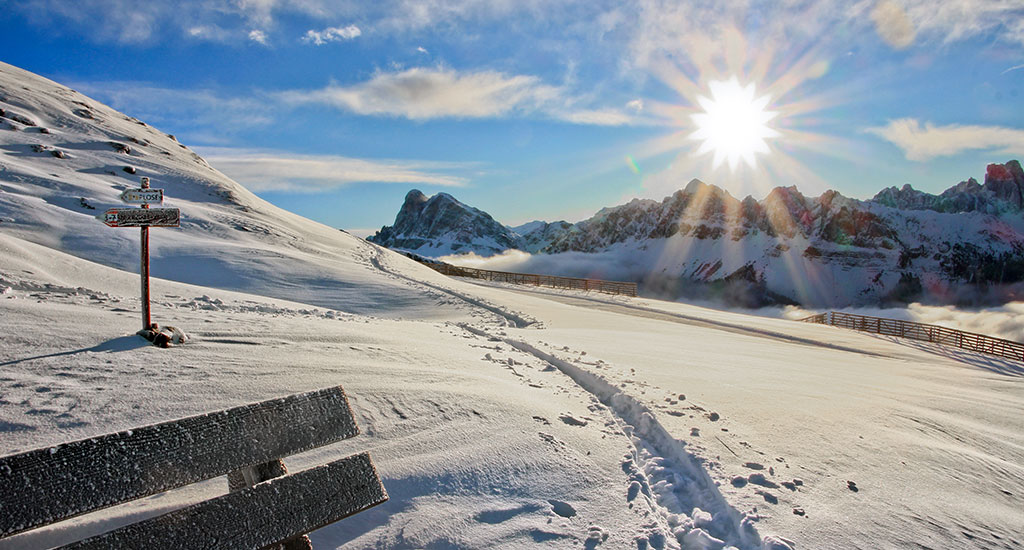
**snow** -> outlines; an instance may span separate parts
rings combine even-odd
[[[392,500],[311,534],[316,548],[705,548],[1014,548],[1024,545],[1024,373],[1021,363],[915,342],[679,303],[450,279],[402,256],[268,205],[187,153],[160,133],[10,66],[0,66],[7,108],[51,127],[50,135],[0,129],[0,454],[5,455],[332,385],[345,387],[362,435],[284,460],[293,472],[369,449]],[[188,332],[187,344],[159,350],[133,334],[140,326],[136,231],[104,227],[78,199],[105,209],[132,180],[98,170],[122,156],[104,143],[140,135],[171,152],[132,159],[187,220],[181,229],[153,229],[153,320]],[[0,550],[55,546],[223,493],[223,477],[1,540]],[[53,138],[70,158],[31,156],[24,141]],[[91,105],[97,119],[68,114],[72,97]]]

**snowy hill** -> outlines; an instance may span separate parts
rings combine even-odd
[[[639,200],[606,209],[576,224],[529,225],[531,242],[510,236],[508,248],[539,254],[499,259],[495,269],[637,281],[647,296],[718,298],[732,305],[752,307],[776,303],[795,303],[810,307],[838,307],[926,301],[938,303],[1005,302],[1017,299],[1024,290],[1024,215],[1021,208],[1024,174],[1018,161],[989,165],[984,186],[969,179],[936,196],[907,187],[886,189],[868,201],[852,199],[831,190],[816,198],[804,197],[795,186],[774,188],[763,200],[733,198],[726,190],[695,180],[663,201]],[[433,256],[473,251],[472,246],[417,248],[416,234],[407,232],[403,248]],[[452,263],[474,261],[452,256]],[[493,255],[492,245],[478,255]]]
[[[1024,544],[1024,368],[1017,362],[820,326],[651,300],[485,285],[446,278],[394,253],[270,206],[206,165],[169,137],[47,80],[0,65],[0,218],[0,453],[4,455],[340,383],[348,394],[362,432],[357,438],[285,459],[292,471],[369,449],[391,498],[383,505],[312,533],[315,548],[525,548],[763,550],[818,548],[1017,548]],[[136,230],[107,228],[92,217],[147,174],[185,216],[182,229],[154,229],[154,319],[183,328],[193,338],[185,345],[159,350],[135,335],[139,322]],[[221,478],[1,540],[0,550],[48,548],[225,493],[228,484]]]
[[[435,309],[421,303],[421,295],[392,277],[365,278],[368,273],[379,273],[380,249],[346,233],[300,217],[269,204],[214,169],[175,138],[56,83],[11,66],[0,65],[0,232],[110,266],[138,272],[138,230],[108,228],[94,218],[110,207],[126,206],[117,198],[123,189],[138,187],[141,176],[150,177],[152,187],[165,189],[165,207],[180,207],[183,221],[179,229],[153,229],[151,239],[152,275],[172,280],[247,291],[348,312],[367,312],[387,316],[428,313]],[[430,281],[430,271],[409,265],[409,269]]]

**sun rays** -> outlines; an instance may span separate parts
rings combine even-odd
[[[754,83],[742,86],[735,77],[725,81],[709,81],[710,97],[698,96],[698,102],[704,111],[690,116],[697,129],[689,137],[703,142],[695,154],[713,153],[713,166],[717,168],[727,161],[731,170],[735,170],[741,160],[751,168],[756,166],[755,153],[768,154],[770,150],[765,140],[780,136],[779,132],[769,126],[770,121],[776,117],[778,112],[766,110],[771,98],[766,95],[757,97]]]
[[[811,48],[795,58],[783,56],[768,47],[751,47],[740,32],[732,28],[705,42],[718,50],[698,49],[651,62],[651,74],[677,94],[678,102],[644,99],[646,113],[663,121],[668,131],[634,149],[636,159],[675,153],[670,167],[660,174],[646,174],[644,186],[652,198],[672,194],[694,177],[723,189],[722,193],[703,186],[696,188],[675,220],[679,233],[688,236],[661,250],[661,263],[682,276],[699,276],[701,264],[714,256],[725,262],[715,276],[724,276],[753,260],[743,251],[750,246],[772,249],[764,240],[778,241],[773,254],[758,261],[759,276],[804,281],[798,291],[801,296],[833,295],[836,291],[823,266],[803,255],[810,230],[807,213],[816,207],[813,200],[787,190],[778,190],[773,198],[753,208],[765,209],[757,222],[743,213],[748,207],[741,197],[766,198],[774,188],[796,185],[811,198],[826,189],[824,181],[794,153],[801,151],[837,156],[845,155],[844,140],[816,132],[815,122],[823,109],[835,106],[849,91],[821,89],[811,83],[830,71],[830,63]]]

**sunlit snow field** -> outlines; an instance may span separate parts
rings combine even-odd
[[[393,252],[271,206],[218,172],[171,138],[56,84],[3,65],[3,86],[29,90],[7,98],[7,106],[52,129],[51,133],[0,132],[4,171],[0,186],[0,453],[4,455],[313,389],[343,385],[363,433],[356,438],[285,460],[293,471],[368,448],[391,498],[387,503],[311,534],[316,548],[743,548],[1019,548],[1024,535],[1024,364],[943,347],[757,315],[647,299],[486,284],[448,278]],[[154,348],[133,333],[140,328],[137,231],[107,228],[93,217],[136,181],[119,170],[128,162],[166,191],[169,205],[183,209],[182,228],[153,230],[154,321],[183,328],[193,338],[171,349]],[[35,549],[60,544],[227,491],[222,478],[0,541],[0,549]],[[1011,337],[1018,303],[998,311],[962,312],[940,308],[912,308],[902,313],[924,322],[954,321],[957,328]],[[28,140],[67,151],[66,158],[33,156]],[[108,144],[128,137],[147,143],[121,154]],[[87,106],[94,116],[86,120],[72,111]]]

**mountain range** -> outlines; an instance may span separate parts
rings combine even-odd
[[[936,195],[905,186],[885,188],[869,200],[852,199],[831,189],[817,197],[806,197],[794,186],[776,188],[760,201],[748,196],[740,201],[721,188],[696,179],[661,201],[640,199],[605,209],[578,223],[535,221],[515,228],[501,224],[485,212],[462,203],[445,192],[428,198],[418,190],[409,191],[393,225],[384,227],[368,240],[382,245],[432,257],[469,254],[494,257],[487,263],[504,269],[638,281],[646,294],[664,297],[709,297],[748,307],[776,304],[799,304],[810,307],[835,307],[921,301],[946,304],[1011,301],[1020,298],[1024,280],[1024,173],[1018,160],[988,165],[983,185],[971,177]]]

